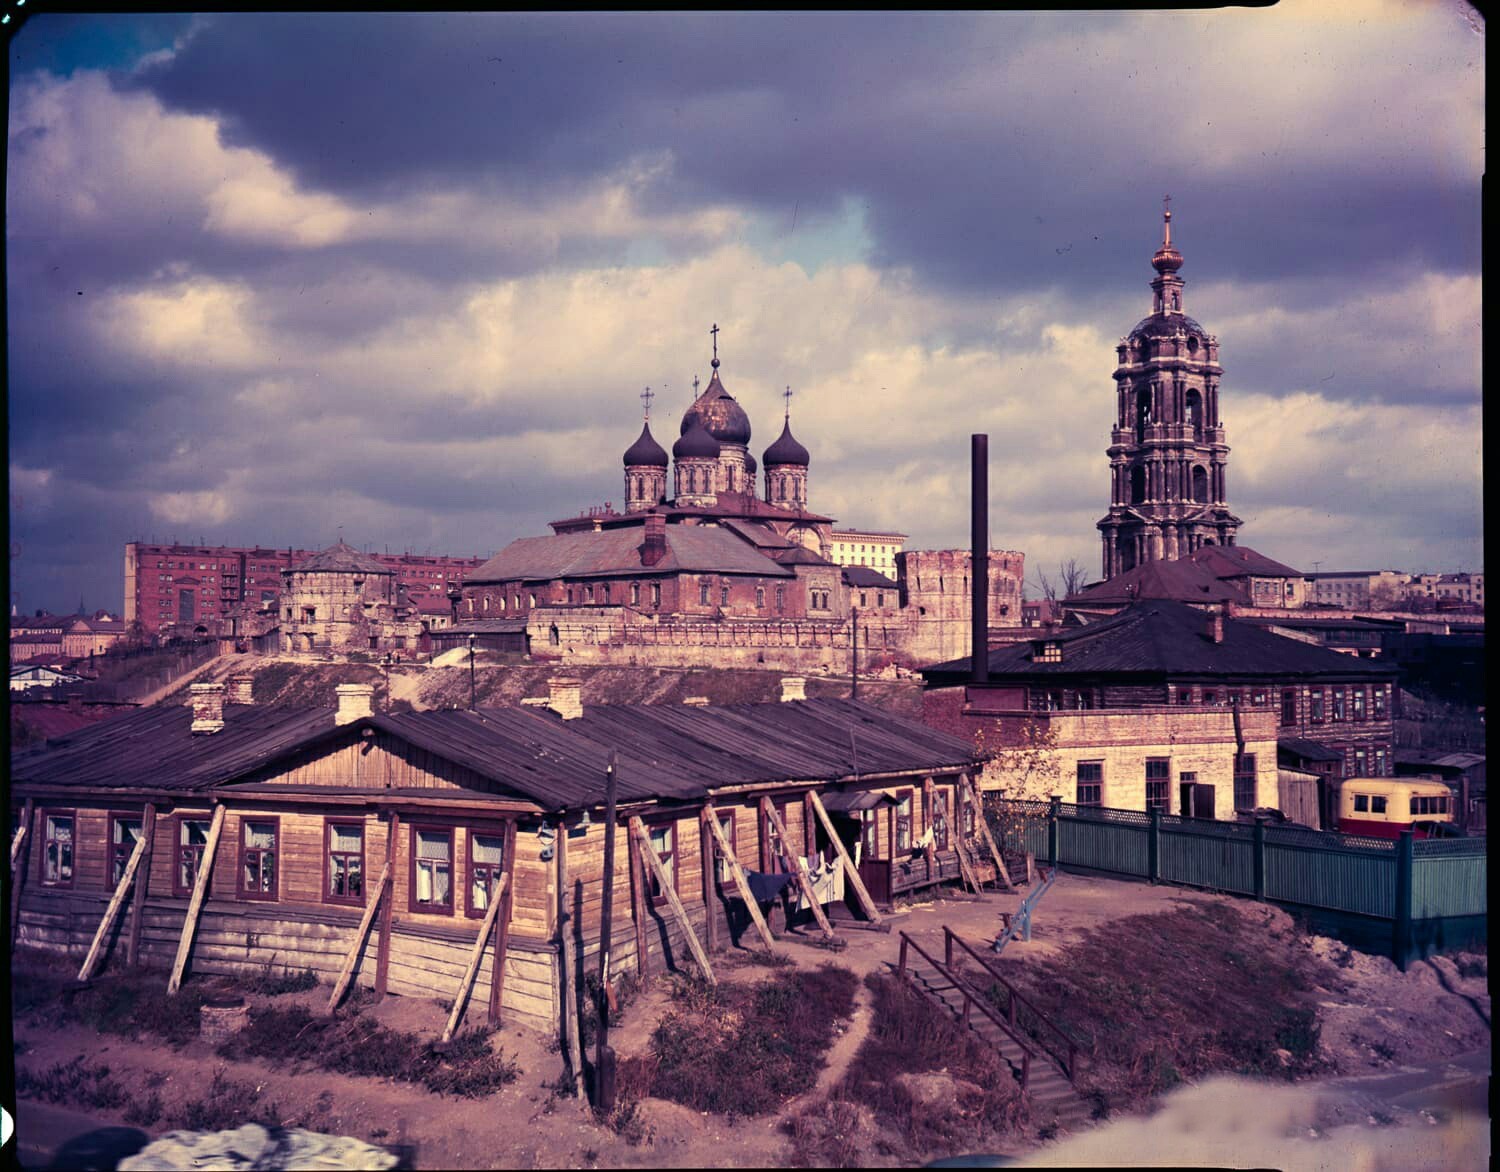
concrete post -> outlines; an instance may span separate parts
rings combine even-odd
[[[1152,808],[1149,813],[1150,822],[1148,834],[1148,879],[1153,884],[1160,883],[1160,855],[1161,813],[1159,808]]]
[[[1412,894],[1413,847],[1414,839],[1412,829],[1402,830],[1396,845],[1395,860],[1396,865],[1392,937],[1392,958],[1402,972],[1406,971],[1412,940],[1412,918],[1411,914]]]
[[[1059,827],[1061,799],[1059,795],[1052,795],[1050,799],[1048,830],[1048,839],[1049,861],[1054,870],[1059,864]]]
[[[1266,895],[1265,870],[1265,824],[1257,819],[1253,827],[1253,883],[1255,899],[1264,900]]]

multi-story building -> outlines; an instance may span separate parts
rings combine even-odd
[[[1451,599],[1478,605],[1482,608],[1484,604],[1483,581],[1484,577],[1483,573],[1455,573],[1442,575],[1435,582],[1435,594],[1438,599]]]
[[[139,621],[145,634],[218,635],[231,633],[230,614],[246,609],[274,608],[281,589],[283,572],[313,556],[314,551],[255,547],[165,545],[131,542],[124,547],[125,624]],[[482,564],[482,558],[407,554],[368,554],[393,572],[397,583],[414,598],[427,593],[443,598],[449,586],[457,586],[466,572]]]
[[[889,577],[896,575],[896,558],[908,536],[901,533],[843,528],[835,528],[832,532],[833,545],[831,560],[842,566],[871,568]]]
[[[1117,614],[1079,627],[1047,631],[1026,642],[990,648],[988,682],[973,683],[968,658],[925,670],[924,711],[929,722],[948,731],[966,729],[987,747],[1013,750],[1042,747],[1061,770],[1067,800],[1222,817],[1258,806],[1275,806],[1277,764],[1320,775],[1320,810],[1327,826],[1340,777],[1391,775],[1396,668],[1288,639],[1247,623],[1167,600],[1138,602]],[[1038,726],[1052,735],[1029,743]]]
[[[1357,610],[1380,609],[1400,609],[1412,586],[1412,575],[1392,570],[1362,571],[1323,572],[1306,576],[1310,602],[1315,605]]]
[[[1154,255],[1153,310],[1117,346],[1117,415],[1108,450],[1111,473],[1110,511],[1098,523],[1103,549],[1103,577],[1108,580],[1145,562],[1186,557],[1206,545],[1233,545],[1241,522],[1227,507],[1226,467],[1229,450],[1219,409],[1219,348],[1217,339],[1182,310],[1182,255],[1170,243],[1171,211],[1166,210],[1164,242]]]

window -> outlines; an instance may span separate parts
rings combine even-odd
[[[1374,759],[1375,763],[1373,772],[1377,776],[1388,776],[1387,759],[1387,751],[1383,748],[1379,748],[1374,751]]]
[[[1257,689],[1251,692],[1251,705],[1257,707],[1264,707],[1268,704],[1267,693],[1264,689]]]
[[[651,587],[651,602],[652,606],[660,606],[661,602],[661,587],[660,583],[653,583]]]
[[[1346,689],[1336,688],[1333,692],[1333,703],[1332,718],[1334,722],[1340,722],[1347,719],[1347,702]]]
[[[1256,805],[1256,754],[1236,754],[1234,762],[1233,787],[1234,795],[1234,806],[1236,810],[1253,810]]]
[[[933,809],[929,812],[933,831],[935,849],[945,851],[949,849],[949,831],[950,791],[946,789],[934,789],[932,794],[933,798]]]
[[[1367,775],[1367,756],[1366,749],[1355,749],[1355,772],[1357,776],[1363,776]]]
[[[1077,765],[1076,794],[1076,805],[1097,807],[1102,806],[1102,783],[1103,761],[1079,761]]]
[[[877,607],[885,607],[885,596],[883,591],[877,591]]]
[[[241,822],[240,881],[240,894],[242,898],[272,900],[277,899],[277,858],[279,831],[279,818],[247,819]]]
[[[364,899],[364,825],[362,821],[329,821],[325,823],[326,850],[325,867],[325,898],[328,903],[362,903]]]
[[[630,587],[630,604],[639,606],[640,601],[640,587],[639,583],[632,583]]]
[[[664,871],[675,889],[677,885],[677,873],[675,859],[675,822],[646,827],[651,848],[660,860]],[[655,907],[669,902],[654,869],[645,861],[647,894]]]
[[[1188,705],[1192,704],[1193,700],[1192,690],[1189,688],[1180,688],[1177,693],[1178,705]]]
[[[775,587],[775,608],[777,612],[782,612],[784,608],[785,592],[782,586]],[[760,604],[758,595],[758,606]]]
[[[1216,690],[1205,689],[1202,693],[1202,705],[1216,705],[1218,702],[1218,696]]]
[[[1239,689],[1231,689],[1226,692],[1226,703],[1232,707],[1239,707],[1242,703],[1242,691]]]
[[[1283,727],[1296,725],[1297,719],[1297,694],[1295,689],[1286,689],[1281,692],[1281,712],[1280,723]]]
[[[184,818],[177,819],[176,852],[173,883],[174,894],[181,896],[190,895],[196,882],[205,852],[210,825],[209,819]]]
[[[1386,715],[1386,686],[1375,686],[1372,692],[1372,716],[1376,719],[1383,719]]]
[[[451,914],[453,907],[452,884],[453,832],[451,828],[412,826],[411,870],[409,906],[411,911]]]
[[[1370,801],[1372,814],[1384,814],[1387,810],[1387,798],[1384,796],[1372,795]]]
[[[468,837],[469,865],[469,878],[466,914],[472,918],[482,918],[489,909],[504,871],[504,839],[501,834],[471,831]]]
[[[1354,795],[1353,803],[1355,812],[1369,812],[1369,799],[1367,795],[1361,794]]]
[[[700,605],[709,606],[710,596],[710,584],[706,579],[699,582],[699,599]]]
[[[714,811],[720,827],[732,853],[737,856],[736,813],[733,809],[728,811]],[[721,852],[715,854],[715,875],[717,884],[722,887],[732,882],[731,868]]]
[[[1325,699],[1324,689],[1314,688],[1309,691],[1309,719],[1312,724],[1324,724]]]
[[[1356,721],[1363,721],[1366,717],[1366,704],[1365,689],[1357,686],[1352,693],[1352,718]]]
[[[1159,810],[1164,813],[1169,811],[1170,759],[1166,758],[1146,759],[1145,782],[1145,802],[1147,811]]]
[[[142,822],[140,817],[113,815],[110,820],[111,828],[110,865],[110,887],[116,887],[123,877],[128,862],[142,833]]]
[[[535,608],[537,604],[537,597],[535,592],[528,592],[528,606],[531,608]]]
[[[865,861],[878,858],[878,828],[877,811],[872,809],[858,811],[860,827],[861,860]]]
[[[757,608],[764,609],[766,600],[765,588],[762,586],[757,586],[755,590],[755,603]],[[780,593],[780,588],[778,588],[778,596]]]
[[[913,837],[913,822],[914,790],[903,790],[898,799],[895,811],[895,848],[898,853],[908,852],[912,849]]]
[[[46,886],[69,887],[73,886],[74,870],[74,814],[47,814],[43,818],[44,844],[42,882]]]
[[[720,592],[720,606],[728,606],[730,601],[729,597],[730,593],[729,585],[721,585]],[[763,602],[763,590],[760,596]]]

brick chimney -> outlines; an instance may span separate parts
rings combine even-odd
[[[224,716],[224,703],[225,685],[217,683],[196,683],[190,685],[191,703],[193,711],[193,719],[189,730],[194,734],[211,734],[219,732],[225,727]]]
[[[335,719],[336,725],[342,725],[373,715],[373,700],[374,686],[370,684],[341,684],[336,687],[338,703]]]
[[[548,679],[549,694],[547,706],[565,720],[575,719],[583,716],[583,707],[581,701],[581,680],[569,677],[553,677]]]
[[[709,699],[704,696],[689,696],[684,698],[683,703],[688,706],[698,706],[700,707],[709,705]]]
[[[644,539],[640,550],[642,565],[646,567],[656,566],[667,554],[666,534],[666,519],[663,515],[654,511],[646,514],[644,528]]]
[[[1209,614],[1206,635],[1210,641],[1217,644],[1222,643],[1224,636],[1224,614],[1217,610]]]
[[[241,705],[250,705],[254,704],[253,695],[253,676],[245,675],[231,677],[228,682],[226,697],[226,703]]]
[[[793,676],[781,678],[781,694],[780,698],[782,702],[806,700],[805,688],[806,678]]]
[[[66,706],[69,712],[81,712],[82,708],[83,696],[81,692],[71,691],[66,694]]]

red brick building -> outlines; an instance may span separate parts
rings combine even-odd
[[[313,556],[316,551],[258,547],[163,545],[132,542],[125,545],[124,599],[126,627],[138,619],[146,635],[228,635],[230,614],[243,607],[254,610],[269,602],[273,611],[281,589],[283,572]],[[397,581],[414,600],[428,595],[443,598],[449,586],[456,586],[467,572],[481,565],[484,559],[403,553],[368,555],[395,572]]]

